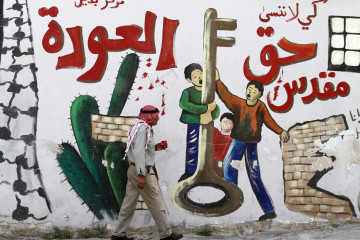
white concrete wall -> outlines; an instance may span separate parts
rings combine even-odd
[[[262,65],[259,56],[264,46],[271,44],[277,48],[279,57],[291,56],[276,44],[284,37],[295,44],[317,43],[317,54],[313,59],[282,67],[279,76],[271,83],[265,86],[264,96],[260,99],[267,105],[266,96],[269,92],[273,97],[275,87],[280,85],[279,98],[273,103],[280,106],[287,99],[283,84],[303,77],[307,77],[307,90],[295,95],[293,106],[288,112],[280,113],[269,110],[278,124],[286,130],[298,123],[318,120],[341,114],[345,116],[348,128],[354,134],[335,142],[323,143],[324,151],[336,157],[334,168],[319,181],[318,186],[334,194],[348,197],[355,208],[355,213],[359,215],[358,198],[360,188],[359,161],[358,157],[360,149],[356,133],[360,129],[358,111],[360,103],[358,93],[360,88],[359,73],[353,72],[328,70],[329,46],[329,16],[359,17],[360,2],[353,0],[345,1],[335,0],[317,4],[317,16],[313,18],[308,30],[303,30],[298,19],[303,21],[314,12],[312,1],[234,1],[197,1],[151,0],[126,1],[117,8],[100,10],[105,1],[99,0],[98,6],[90,5],[77,8],[78,0],[64,1],[57,0],[49,1],[34,0],[28,2],[33,37],[34,61],[38,69],[36,73],[39,91],[36,145],[37,157],[44,187],[51,203],[51,213],[47,208],[44,200],[38,201],[36,196],[29,195],[23,202],[37,218],[48,216],[45,220],[60,225],[85,226],[96,220],[94,216],[71,189],[59,167],[55,156],[59,151],[57,144],[68,141],[76,145],[69,118],[71,104],[78,95],[92,95],[97,99],[101,114],[106,114],[120,62],[131,50],[108,53],[108,63],[101,81],[92,84],[75,80],[93,65],[97,56],[89,52],[87,41],[90,32],[97,26],[104,26],[107,30],[110,38],[116,39],[115,29],[119,26],[136,24],[143,28],[146,10],[157,14],[155,33],[156,54],[138,53],[141,60],[137,78],[121,116],[136,116],[143,105],[152,104],[165,111],[155,129],[155,141],[168,140],[169,148],[165,151],[157,153],[156,158],[160,186],[169,212],[169,220],[175,224],[185,223],[192,225],[231,223],[257,220],[263,213],[250,186],[245,168],[239,171],[239,186],[244,194],[244,203],[236,212],[220,217],[206,218],[185,213],[174,206],[170,199],[170,194],[179,177],[185,172],[186,126],[178,120],[181,114],[179,103],[182,90],[191,86],[184,78],[183,71],[188,64],[194,62],[202,64],[203,44],[204,12],[209,8],[217,9],[219,18],[237,19],[237,29],[233,31],[219,31],[218,36],[231,36],[236,38],[236,44],[230,48],[218,48],[217,65],[222,80],[233,94],[244,98],[247,81],[243,72],[244,61],[249,55],[251,70],[258,75],[266,74],[269,68]],[[314,221],[313,217],[289,210],[284,201],[284,182],[282,152],[277,135],[264,126],[262,132],[262,141],[257,145],[263,181],[272,198],[278,216],[274,221],[299,222]],[[326,81],[332,82],[334,86],[344,80],[351,88],[348,96],[325,100],[316,99],[307,105],[302,102],[301,97],[307,96],[312,92],[310,80],[322,72],[336,72],[335,78],[318,79],[321,92]],[[174,48],[176,68],[163,71],[155,70],[161,47],[163,17],[180,21],[175,37]],[[70,38],[65,29],[81,25],[86,61],[84,69],[74,68],[55,70],[58,57],[71,53],[73,49]],[[0,184],[1,196],[0,220],[15,221],[11,216],[17,205],[11,185],[16,177],[14,166],[3,161],[0,165],[1,181],[7,181],[11,184]],[[64,47],[59,53],[50,54],[43,49],[42,40],[51,19],[55,19],[64,31]],[[259,14],[278,11],[278,6],[285,6],[287,17],[273,17],[267,24],[259,21]],[[153,223],[149,218],[149,213],[138,211],[132,226],[146,226]],[[38,16],[39,8],[56,6],[60,11],[56,18]],[[8,146],[4,139],[0,143],[4,157],[9,159],[18,146]],[[273,27],[275,35],[261,37],[257,36],[257,28]],[[29,190],[37,187],[38,179],[32,172],[27,180]],[[0,73],[0,84],[13,79],[3,69]],[[9,36],[16,29],[14,25],[4,26],[4,37]],[[286,22],[293,14],[289,9],[295,10],[299,2],[299,18]],[[216,95],[216,101],[222,113],[229,111]],[[16,129],[28,128],[23,120],[17,119]],[[2,60],[0,68],[6,69],[12,60]],[[9,97],[1,97],[1,103],[8,105]],[[154,82],[157,78],[166,81],[165,86]],[[4,127],[8,116],[1,115],[1,122]],[[152,67],[146,67],[148,57],[152,59]],[[42,222],[29,217],[25,222]],[[7,94],[6,87],[2,86],[1,95]],[[163,93],[166,106],[161,107]],[[4,9],[10,6],[10,1],[6,1]],[[144,72],[148,73],[148,78],[141,78]],[[219,128],[219,120],[215,120],[215,126]],[[155,89],[149,90],[150,83],[154,85]],[[278,85],[279,77],[283,82]],[[350,117],[350,112],[356,116]]]

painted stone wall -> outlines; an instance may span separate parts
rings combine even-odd
[[[333,168],[329,166],[328,161],[335,161],[337,160],[316,151],[310,151],[315,147],[314,142],[319,141],[325,142],[331,138],[336,136],[341,132],[347,130],[347,125],[344,116],[340,115],[321,120],[307,122],[303,124],[298,124],[290,129],[290,141],[284,144],[283,148],[284,170],[285,198],[285,203],[289,209],[312,217],[323,218],[331,220],[350,219],[355,215],[354,208],[349,200],[343,196],[337,196],[324,189],[319,188],[317,185],[318,180],[325,174]],[[318,170],[318,164],[322,166],[323,170]]]

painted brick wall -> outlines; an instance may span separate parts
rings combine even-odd
[[[127,140],[128,132],[133,124],[135,123],[136,117],[113,117],[98,115],[92,115],[92,135],[93,139],[98,140],[105,142],[111,142],[120,141],[126,144]]]
[[[320,140],[324,143],[332,137],[338,136],[338,133],[347,129],[346,119],[343,115],[328,117],[327,119],[309,122],[295,126],[289,130],[290,140],[283,145],[284,174],[285,192],[285,202],[288,208],[293,211],[300,212],[306,215],[330,220],[347,219],[352,217],[354,212],[349,200],[343,197],[338,196],[316,186],[318,180],[331,169],[325,169],[322,171],[317,171],[313,164],[329,157],[317,152],[309,151],[314,145],[315,140]]]

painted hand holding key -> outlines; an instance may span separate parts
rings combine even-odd
[[[206,124],[210,123],[213,119],[212,118],[212,111],[215,110],[216,106],[215,100],[214,102],[213,102],[209,104],[208,103],[208,108],[207,112],[204,113],[200,115],[200,123],[202,124]]]
[[[199,135],[198,154],[198,162],[196,172],[190,177],[179,182],[172,190],[171,199],[174,205],[181,210],[194,214],[210,217],[211,216],[221,216],[235,211],[243,204],[243,194],[240,188],[233,184],[217,176],[214,171],[213,164],[213,155],[214,123],[211,116],[207,116],[216,105],[214,101],[215,97],[215,80],[219,78],[215,76],[216,50],[217,46],[224,46],[230,47],[234,45],[236,39],[229,37],[217,37],[217,32],[219,29],[224,30],[236,30],[236,20],[230,19],[221,19],[217,18],[217,13],[215,9],[208,9],[205,14],[204,21],[205,21],[204,34],[204,47],[203,51],[204,55],[203,74],[201,104],[208,104],[208,111],[201,115]],[[205,203],[197,202],[191,199],[190,192],[198,187],[211,187],[219,190],[224,193],[224,197],[220,200],[209,203]]]

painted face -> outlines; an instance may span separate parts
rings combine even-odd
[[[261,92],[254,86],[256,85],[252,85],[248,86],[248,87],[246,91],[246,98],[249,100],[256,100],[260,98],[261,94]]]
[[[201,70],[197,69],[191,72],[191,79],[187,79],[189,83],[191,83],[196,86],[201,87],[203,82],[203,72]]]
[[[221,120],[220,126],[221,124],[221,128],[222,130],[226,130],[228,131],[232,129],[234,125],[232,120],[229,119],[225,117]]]

